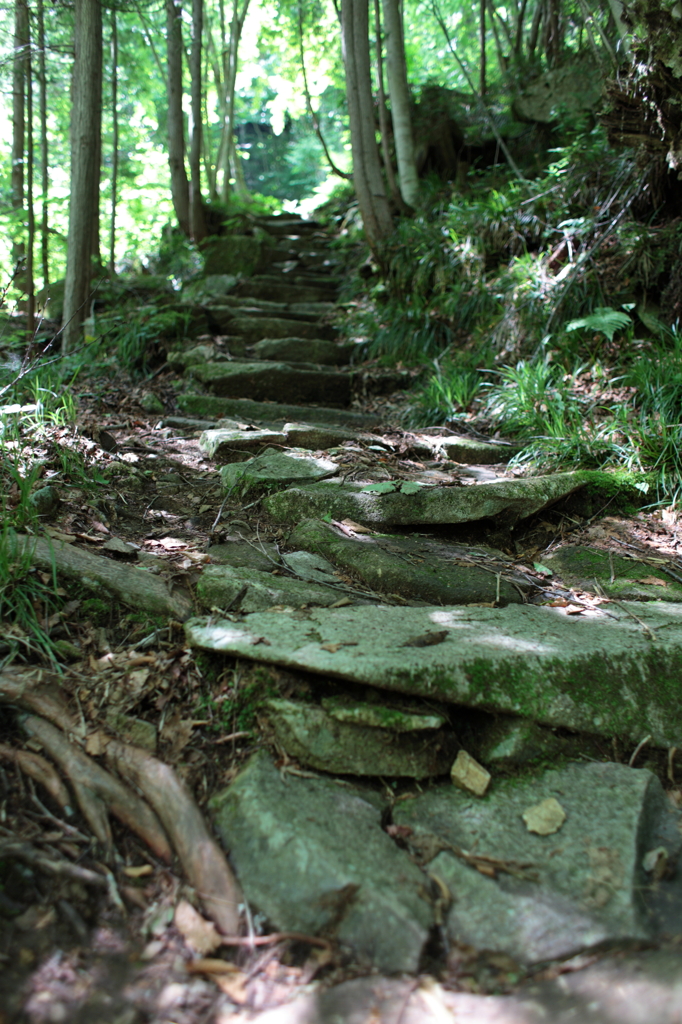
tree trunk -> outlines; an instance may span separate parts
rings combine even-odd
[[[45,304],[49,296],[49,243],[48,220],[48,198],[49,176],[47,122],[47,85],[45,55],[44,7],[43,0],[38,0],[37,10],[38,26],[39,84],[40,153],[41,173],[41,200],[42,204],[41,219],[41,256],[44,300]]]
[[[403,199],[409,206],[414,207],[417,203],[419,192],[419,181],[416,165],[411,113],[411,102],[406,69],[402,13],[399,0],[383,0],[384,29],[386,40],[387,62],[387,74],[400,188]]]
[[[26,148],[26,196],[27,218],[27,243],[25,277],[27,298],[27,339],[29,343],[33,340],[35,328],[35,298],[34,273],[35,227],[33,177],[34,157],[33,134],[33,102],[32,67],[30,41],[30,27],[27,22],[28,35],[27,40],[26,73],[26,117],[27,125]]]
[[[486,82],[486,0],[480,0],[479,21],[480,62],[480,82],[479,89],[482,100],[484,99],[487,91]]]
[[[192,44],[190,58],[192,126],[191,137],[190,158],[190,236],[195,243],[200,243],[206,235],[201,190],[202,118],[202,46],[203,24],[203,0],[192,0]]]
[[[182,33],[180,0],[165,0],[167,27],[167,86],[168,108],[168,154],[171,182],[172,201],[179,226],[185,235],[190,236],[190,209],[189,186],[185,165],[185,141],[182,102]]]
[[[374,0],[375,30],[375,37],[380,128],[383,162],[391,200],[401,212],[409,212],[399,190],[394,168],[390,143],[392,131],[386,100],[384,85],[380,7],[380,0]]]
[[[92,270],[93,237],[99,221],[99,156],[101,152],[102,32],[102,15],[99,0],[75,0],[74,15],[74,34],[75,56],[73,72],[73,99],[71,123],[71,161],[69,219],[62,344],[64,352],[80,340],[82,322],[86,316]]]
[[[22,237],[23,227],[23,212],[25,208],[25,115],[26,73],[29,50],[29,41],[28,8],[25,0],[15,0],[13,72],[12,137],[11,196],[12,209],[17,213],[17,223],[14,229],[14,239],[12,247],[12,258],[15,265],[25,257],[25,244]],[[21,271],[17,277],[17,282],[24,282],[24,275]]]
[[[112,68],[111,91],[112,133],[111,203],[110,237],[109,242],[109,273],[111,277],[115,276],[115,254],[117,197],[119,126],[117,104],[118,82],[117,68],[118,62],[118,36],[117,31],[116,8],[112,7],[110,12],[111,36],[111,54]]]
[[[375,133],[370,71],[368,24],[368,0],[342,0],[342,45],[345,70],[353,162],[353,179],[368,242],[375,254],[381,259],[380,252],[382,245],[392,232],[393,224],[381,174],[380,160]]]
[[[619,37],[619,45],[622,52],[626,57],[630,56],[631,49],[630,42],[630,34],[631,30],[624,18],[625,6],[623,0],[608,0],[609,6]]]

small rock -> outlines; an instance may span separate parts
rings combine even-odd
[[[164,405],[158,397],[152,392],[146,392],[141,398],[139,403],[144,410],[151,413],[163,413],[165,409]]]
[[[554,797],[550,797],[524,811],[522,817],[529,832],[544,836],[558,832],[566,820],[566,814],[562,806]]]
[[[484,796],[491,781],[491,775],[473,758],[465,750],[460,750],[451,769],[451,779],[454,785],[479,797]]]
[[[51,484],[37,490],[30,496],[29,501],[30,505],[34,508],[38,515],[47,515],[55,509],[59,502],[59,493],[56,487]]]

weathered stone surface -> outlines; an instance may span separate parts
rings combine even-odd
[[[256,238],[249,236],[230,235],[225,237],[208,239],[202,246],[202,251],[204,258],[204,276],[221,275],[237,275],[250,276],[256,271],[261,259],[262,243]]]
[[[398,595],[431,603],[464,604],[484,602],[501,604],[522,603],[523,597],[519,590],[506,580],[498,579],[495,573],[457,559],[454,551],[448,561],[447,544],[429,544],[416,538],[386,537],[359,534],[351,538],[330,524],[315,520],[306,520],[296,528],[286,541],[289,545],[320,553],[340,567],[351,570],[376,592]]]
[[[268,277],[260,277],[254,280],[246,281],[240,286],[239,295],[257,299],[266,299],[294,304],[333,300],[336,296],[336,288],[328,282],[308,285],[303,283],[290,282],[274,276]]]
[[[583,471],[539,477],[488,482],[464,487],[424,487],[417,493],[380,493],[363,491],[362,483],[329,481],[307,487],[293,488],[268,497],[265,504],[267,511],[280,522],[297,523],[304,519],[329,515],[336,520],[350,518],[361,523],[393,525],[452,523],[467,522],[495,516],[497,522],[509,526],[568,495],[590,481],[591,473]]]
[[[240,335],[249,346],[263,339],[284,338],[294,336],[302,338],[333,340],[336,335],[335,329],[330,326],[304,320],[297,320],[289,318],[236,316],[229,323],[229,333]]]
[[[237,568],[245,568],[256,569],[262,572],[272,572],[281,562],[275,544],[269,542],[251,543],[241,540],[235,540],[211,546],[208,551],[211,561],[219,565],[227,565]]]
[[[350,360],[350,346],[341,346],[327,340],[311,338],[286,337],[277,339],[264,339],[256,343],[252,349],[252,355],[258,359],[293,362],[306,362],[324,365],[347,365]]]
[[[532,866],[532,880],[499,873],[496,881],[479,873],[449,852],[442,852],[429,864],[429,870],[444,880],[455,897],[446,923],[450,940],[505,953],[527,964],[566,956],[603,941],[646,937],[650,932],[639,891],[645,880],[641,862],[647,850],[673,838],[677,823],[658,781],[650,772],[613,763],[571,764],[559,770],[550,770],[535,778],[500,780],[485,798],[477,801],[451,787],[440,786],[395,806],[394,822],[411,827],[416,838],[434,835],[458,848],[506,861]],[[558,834],[540,835],[528,830],[522,816],[531,806],[553,797],[567,815]]]
[[[263,403],[244,398],[226,398],[203,393],[185,393],[178,396],[178,408],[191,416],[206,416],[218,418],[226,416],[235,417],[244,422],[259,422],[263,424],[278,424],[304,417],[307,423],[317,423],[327,426],[337,424],[359,429],[376,427],[379,422],[379,416],[342,409],[286,404],[273,402]]]
[[[219,362],[223,357],[226,361],[228,356],[223,356],[219,349],[215,345],[204,343],[205,344],[195,345],[187,349],[178,349],[168,352],[167,356],[167,360],[170,366],[175,370],[183,370],[190,366],[196,365],[200,363]]]
[[[283,555],[282,559],[285,565],[300,578],[325,583],[340,583],[339,578],[332,563],[319,555],[305,551],[295,551]]]
[[[671,577],[656,563],[651,564],[641,559],[628,558],[593,548],[568,545],[543,558],[543,562],[569,585],[588,592],[594,592],[600,587],[607,596],[632,600],[651,600],[682,601],[682,585]]]
[[[281,431],[265,429],[257,430],[242,430],[213,428],[203,432],[199,440],[199,448],[207,457],[217,462],[226,463],[243,462],[264,451],[273,444],[285,444],[287,439],[285,434]]]
[[[344,441],[361,439],[364,435],[348,428],[292,422],[284,424],[283,430],[287,437],[287,442],[294,446],[308,449],[313,451],[324,450],[341,445]]]
[[[506,716],[498,716],[489,723],[478,727],[471,741],[477,758],[487,766],[493,768],[528,765],[538,762],[551,762],[587,753],[599,759],[600,751],[596,743],[588,737],[558,732],[529,720]]]
[[[183,301],[202,303],[210,302],[222,297],[233,291],[239,279],[233,274],[221,273],[219,274],[212,274],[190,281],[183,285],[182,292]]]
[[[361,792],[326,779],[289,776],[284,780],[266,754],[254,756],[232,785],[211,800],[216,828],[226,848],[249,903],[267,916],[275,929],[331,934],[363,960],[387,972],[415,971],[432,922],[431,906],[419,895],[425,876],[381,829],[381,810],[364,798]]]
[[[267,701],[268,716],[278,743],[290,756],[315,769],[331,772],[361,776],[408,777],[420,779],[445,774],[449,769],[457,747],[454,734],[445,730],[427,731],[396,731],[388,725],[390,715],[385,716],[387,728],[341,719],[318,705],[279,699]],[[377,721],[381,717],[376,709]]]
[[[251,499],[260,494],[298,482],[304,483],[317,481],[333,475],[338,471],[338,466],[329,459],[315,458],[308,452],[289,449],[283,451],[267,448],[263,453],[245,462],[234,463],[221,467],[220,472],[223,490],[227,492],[236,491],[242,497]]]
[[[664,747],[682,746],[682,711],[678,697],[682,665],[682,607],[676,604],[627,605],[585,612],[580,616],[568,616],[563,608],[509,605],[506,609],[384,606],[312,610],[304,621],[288,615],[256,614],[239,623],[194,618],[185,628],[189,644],[239,656],[424,697],[522,716],[544,724],[588,733],[624,736],[636,743],[649,733],[653,743]],[[442,633],[442,642],[419,645],[419,637],[433,638]],[[647,629],[629,613],[631,608]]]
[[[444,715],[420,709],[388,706],[384,704],[363,702],[344,696],[322,698],[321,706],[333,718],[339,721],[368,726],[388,730],[394,733],[431,731],[439,729],[448,723]]]
[[[351,380],[348,375],[326,370],[306,370],[294,368],[285,363],[257,362],[236,361],[212,363],[200,363],[191,367],[192,375],[211,389],[215,394],[226,397],[248,396],[256,400],[275,400],[283,395],[292,400],[302,402],[318,400],[344,406],[350,403],[350,388]]]
[[[275,606],[285,606],[291,608],[299,608],[310,605],[328,606],[339,601],[343,593],[320,584],[284,576],[271,576],[271,570],[264,572],[253,568],[218,565],[209,565],[203,571],[196,588],[197,598],[202,607],[209,609],[216,608],[247,613],[266,610]]]
[[[441,437],[430,437],[429,440],[434,448],[444,454],[453,461],[465,464],[492,465],[506,462],[519,450],[517,446],[488,443],[464,436],[446,435]]]

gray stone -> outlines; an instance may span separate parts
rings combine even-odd
[[[281,563],[275,544],[267,542],[249,543],[243,540],[234,540],[211,546],[208,551],[211,561],[219,565],[227,565],[237,568],[245,568],[256,569],[262,572],[271,572]]]
[[[448,435],[441,437],[429,437],[432,447],[453,461],[464,464],[493,465],[506,462],[519,450],[519,446],[504,444],[495,444],[474,439],[465,436]]]
[[[543,558],[543,563],[569,585],[583,591],[596,592],[600,589],[609,597],[633,600],[661,600],[682,602],[682,585],[670,576],[656,563],[650,564],[642,559],[635,559],[588,547],[568,545]]]
[[[241,336],[249,346],[261,340],[292,337],[333,340],[336,334],[335,328],[314,322],[282,318],[258,316],[234,316],[229,325],[230,332]]]
[[[60,498],[58,489],[53,485],[48,485],[38,489],[31,494],[29,498],[29,503],[34,512],[41,516],[48,515],[54,511],[59,504]]]
[[[282,559],[286,566],[300,578],[317,582],[338,584],[339,580],[335,568],[328,560],[317,554],[306,551],[295,551],[283,555]]]
[[[226,848],[249,903],[268,917],[274,929],[334,936],[364,962],[388,972],[416,971],[432,922],[431,908],[420,895],[425,876],[381,829],[381,810],[363,798],[362,792],[328,779],[283,777],[266,754],[255,755],[229,788],[216,795],[211,802],[216,829]]]
[[[288,443],[294,446],[308,449],[313,451],[324,450],[337,446],[348,440],[357,440],[366,435],[347,428],[293,422],[284,424],[283,430],[286,435]]]
[[[182,290],[182,298],[187,301],[201,303],[206,303],[226,295],[234,289],[239,279],[233,274],[221,273],[219,274],[211,274],[184,284]]]
[[[259,422],[265,424],[283,423],[304,416],[308,423],[323,425],[328,428],[332,426],[346,426],[358,429],[376,427],[380,422],[380,418],[374,414],[364,413],[349,410],[311,406],[300,406],[273,402],[263,403],[244,398],[233,399],[202,393],[181,393],[177,402],[179,410],[191,416],[208,416],[218,418],[226,416],[235,417],[244,422]]]
[[[226,463],[243,462],[264,451],[273,444],[285,444],[288,438],[283,432],[266,429],[247,430],[230,428],[213,428],[203,432],[199,440],[199,448],[208,458],[217,462]]]
[[[439,786],[395,806],[394,823],[410,827],[416,849],[437,849],[433,839],[484,858],[489,857],[510,864],[510,874],[500,870],[496,879],[481,874],[451,852],[442,852],[429,864],[429,871],[443,880],[455,897],[446,923],[450,940],[506,954],[527,964],[568,956],[603,941],[643,938],[651,934],[639,891],[646,881],[641,862],[646,851],[660,842],[659,833],[669,837],[673,814],[659,781],[649,772],[613,763],[568,765],[533,778],[500,780],[484,799],[473,799],[453,787]],[[528,808],[553,796],[567,815],[558,832],[541,836],[528,830],[522,816]]]
[[[382,726],[338,717],[318,705],[280,699],[266,701],[268,717],[278,743],[288,755],[311,767],[328,772],[364,776],[423,778],[447,774],[458,748],[454,735],[444,730],[420,731],[391,728],[396,715],[392,716],[388,708]],[[382,721],[381,708],[375,707],[375,721]]]
[[[524,85],[523,89],[514,99],[514,113],[518,120],[525,122],[551,123],[557,119],[559,108],[572,113],[591,111],[597,107],[602,97],[602,81],[599,75],[594,75],[594,59],[592,54],[586,52],[580,55],[567,56],[563,61],[540,75],[533,78]]]
[[[159,399],[157,395],[152,392],[146,392],[140,399],[139,405],[146,411],[151,413],[162,414],[165,410],[163,402]]]
[[[375,591],[433,603],[453,604],[496,603],[503,605],[523,602],[522,593],[506,579],[499,579],[495,573],[457,558],[457,551],[449,553],[447,544],[430,544],[418,538],[387,537],[358,534],[351,538],[332,525],[316,520],[305,520],[287,538],[287,544],[321,554],[340,567],[350,570]]]
[[[242,498],[251,500],[257,495],[298,482],[313,482],[334,475],[338,470],[337,464],[328,459],[316,458],[306,452],[297,452],[290,449],[283,451],[268,448],[261,454],[245,462],[234,463],[223,466],[220,471],[223,490],[228,493],[235,492]]]
[[[336,289],[328,283],[307,285],[303,283],[289,282],[273,275],[272,277],[260,277],[254,280],[246,281],[240,286],[239,295],[258,299],[266,299],[278,301],[289,304],[306,303],[330,300],[334,300]]]
[[[327,340],[312,338],[285,337],[276,339],[264,339],[256,343],[252,349],[252,355],[258,359],[292,362],[305,362],[324,365],[346,365],[350,360],[350,351],[349,346],[341,346]]]
[[[247,277],[253,275],[261,262],[262,244],[257,238],[249,236],[230,235],[225,237],[213,237],[206,240],[202,245],[202,251],[204,258],[204,273],[206,277],[216,275],[241,275]]]
[[[579,616],[568,616],[564,608],[510,605],[506,609],[369,605],[360,608],[312,609],[304,620],[285,615],[257,614],[238,624],[194,618],[185,628],[189,644],[331,677],[438,700],[512,714],[579,732],[626,737],[635,744],[648,734],[655,746],[682,746],[682,710],[678,697],[682,665],[682,611],[680,605],[659,603],[647,605],[622,603],[622,607],[585,611]]]
[[[248,396],[256,400],[275,400],[284,395],[293,401],[304,402],[317,400],[345,406],[350,403],[351,376],[323,369],[313,370],[296,369],[284,363],[234,361],[227,362],[201,363],[190,368],[193,376],[205,384],[217,395],[227,397]]]
[[[589,482],[592,476],[588,470],[569,473],[559,473],[549,476],[488,482],[462,487],[424,487],[415,493],[381,493],[366,491],[361,483],[329,481],[307,487],[294,488],[270,496],[265,503],[266,510],[281,523],[297,523],[304,519],[330,516],[337,520],[350,518],[361,523],[391,525],[458,523],[493,517],[497,524],[509,526],[568,495]]]
[[[540,762],[551,763],[561,759],[588,754],[599,759],[600,751],[596,743],[584,735],[560,733],[531,721],[510,716],[498,716],[495,720],[476,729],[469,744],[477,759],[489,767],[520,766]]]
[[[207,343],[193,346],[188,349],[179,349],[171,351],[167,354],[167,360],[172,369],[179,371],[200,363],[207,363],[219,361],[223,358],[227,361],[227,356],[222,353],[215,345]]]
[[[387,730],[396,733],[430,731],[439,729],[448,723],[444,715],[426,711],[393,707],[382,704],[357,701],[345,696],[322,698],[321,706],[330,716],[340,722],[352,723]]]
[[[256,569],[221,565],[208,565],[203,571],[196,588],[197,598],[202,607],[209,609],[217,608],[246,613],[266,610],[276,606],[295,608],[315,605],[328,606],[338,602],[344,593],[316,583],[303,581],[286,576],[272,576],[272,570],[264,572]]]

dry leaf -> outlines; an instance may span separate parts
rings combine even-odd
[[[571,605],[567,608],[567,615],[574,615],[581,614],[585,609],[583,606]]]
[[[214,924],[203,918],[187,900],[181,899],[176,907],[174,915],[174,924],[185,940],[188,946],[195,952],[203,956],[217,949],[222,944],[222,939]]]
[[[240,971],[237,975],[215,975],[214,980],[223,993],[234,1003],[239,1005],[245,1003],[247,998],[247,991],[246,989],[248,978],[246,974]]]
[[[448,638],[449,630],[443,630],[441,631],[431,631],[411,638],[401,645],[403,647],[417,647],[417,648],[430,646],[442,643]]]
[[[669,583],[665,580],[652,576],[648,576],[634,581],[637,583],[648,585],[657,586],[668,587]]]
[[[154,870],[152,866],[148,864],[124,867],[123,872],[126,876],[134,879],[144,877],[152,874]]]
[[[85,742],[85,749],[87,754],[91,756],[101,756],[105,751],[109,742],[109,738],[105,733],[100,730],[96,731],[88,735]]]
[[[340,521],[339,525],[358,534],[371,534],[373,533],[372,529],[366,527],[353,521],[352,519],[347,518]]]
[[[331,653],[335,653],[344,646],[342,643],[327,643],[321,645],[321,649],[325,650]]]

